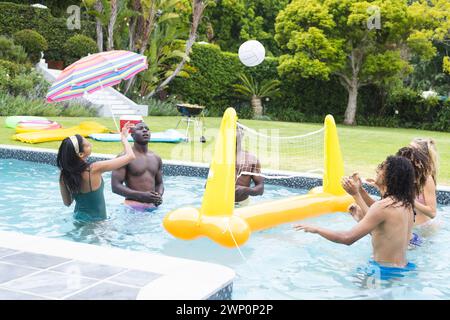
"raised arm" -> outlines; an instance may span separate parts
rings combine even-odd
[[[360,186],[360,180],[356,179],[355,180],[355,176],[351,177],[345,177],[341,180],[341,184],[344,189],[347,193],[353,197],[357,205],[361,208],[363,215],[367,214],[369,207],[366,202],[362,196],[360,192],[361,187]]]
[[[159,168],[157,173],[155,177],[155,191],[162,196],[164,192],[163,176],[163,172],[162,170],[163,166],[162,161],[160,157],[158,157],[159,163]]]
[[[436,208],[437,204],[436,197],[436,189],[433,178],[430,175],[427,179],[424,189],[423,193],[425,201],[425,205],[421,203],[416,200],[414,204],[415,208],[418,212],[423,214],[432,219],[436,217]]]
[[[361,185],[360,190],[359,192],[362,198],[368,207],[369,207],[376,202]]]
[[[60,192],[65,206],[69,206],[72,204],[73,200],[73,198],[71,194],[67,188],[62,177],[62,175],[60,175],[59,183],[60,187]]]
[[[383,210],[380,209],[378,204],[374,204],[369,210],[365,217],[356,225],[352,229],[348,231],[335,231],[319,227],[309,225],[305,224],[299,224],[293,227],[298,231],[303,230],[310,233],[316,233],[330,241],[343,244],[350,245],[357,241],[368,234],[372,232],[379,224],[383,222],[385,218]]]
[[[120,156],[114,159],[103,161],[99,161],[92,164],[91,167],[93,173],[101,173],[115,170],[123,167],[136,158],[131,146],[128,141],[128,130],[132,125],[128,122],[123,128],[121,134],[121,141],[123,145],[124,149],[123,155]]]

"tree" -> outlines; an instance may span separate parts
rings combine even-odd
[[[261,116],[263,112],[263,108],[262,104],[261,99],[265,97],[272,97],[276,95],[279,90],[278,88],[280,84],[280,80],[266,80],[259,84],[256,82],[252,76],[247,76],[244,74],[240,74],[239,77],[242,83],[233,85],[235,91],[244,97],[250,99],[251,103],[255,116]]]
[[[145,52],[148,62],[148,69],[141,74],[140,93],[142,97],[153,91],[160,85],[162,81],[172,75],[177,66],[178,62],[185,57],[184,48],[184,42],[180,40],[186,33],[186,28],[180,16],[168,20],[160,21],[156,25],[151,35],[151,39],[148,48]],[[183,70],[180,74],[182,76],[188,76]]]
[[[241,43],[251,39],[256,39],[264,43],[267,51],[275,55],[279,53],[278,46],[274,40],[275,29],[274,29],[275,19],[279,11],[285,8],[289,1],[287,0],[218,0],[215,5],[209,6],[205,13],[206,27],[202,28],[201,33],[206,35],[208,42],[219,44],[222,50],[227,51],[237,52],[238,48]]]
[[[327,80],[332,75],[336,75],[349,94],[344,123],[355,124],[358,90],[363,86],[370,84],[384,84],[390,80],[402,77],[412,71],[409,61],[413,53],[423,59],[431,59],[436,53],[433,40],[445,38],[450,18],[450,10],[447,0],[420,0],[408,5],[408,0],[293,0],[276,18],[276,34],[275,39],[280,45],[285,54],[280,57],[279,73],[284,74],[294,74],[307,78],[314,77]]]
[[[88,14],[95,16],[96,20],[96,27],[97,41],[98,51],[101,52],[103,51],[104,40],[103,35],[103,28],[106,28],[107,34],[107,45],[106,49],[109,51],[114,49],[114,32],[116,23],[120,9],[126,7],[128,0],[83,0],[83,3],[88,10]]]
[[[443,59],[443,70],[445,73],[450,74],[450,58],[449,56],[445,56]]]
[[[192,47],[195,42],[197,38],[197,31],[202,18],[204,10],[210,2],[210,0],[192,0],[192,21],[188,39],[186,42],[184,53],[182,59],[173,72],[146,97],[151,97],[166,87],[182,70],[189,58],[189,54],[191,51]]]

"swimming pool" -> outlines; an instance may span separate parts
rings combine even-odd
[[[450,241],[450,206],[439,206],[439,213],[442,226],[438,234],[426,240],[422,247],[409,251],[408,258],[417,265],[417,270],[405,278],[380,284],[356,271],[358,267],[366,264],[371,254],[370,238],[366,237],[350,247],[331,243],[320,238],[316,235],[294,232],[290,224],[264,231],[253,233],[249,241],[241,248],[242,254],[236,249],[226,249],[205,238],[187,242],[176,239],[166,232],[161,223],[165,213],[183,206],[200,206],[205,180],[201,178],[180,176],[166,176],[164,202],[162,207],[152,214],[138,214],[127,211],[121,204],[122,198],[110,192],[110,175],[105,175],[105,193],[110,220],[94,224],[82,224],[74,222],[72,215],[73,208],[64,208],[59,194],[58,169],[50,165],[0,158],[0,230],[14,231],[28,234],[105,246],[156,253],[222,264],[233,268],[237,274],[233,287],[233,299],[450,299],[450,252],[447,245]],[[309,220],[309,222],[337,229],[350,228],[354,223],[351,217],[345,214],[331,214]],[[265,195],[256,200],[261,201],[286,197],[307,191],[277,186],[266,185]]]

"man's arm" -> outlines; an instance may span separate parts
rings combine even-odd
[[[240,199],[245,198],[249,196],[255,196],[262,195],[264,191],[264,178],[257,175],[252,175],[251,178],[254,181],[255,185],[254,187],[250,187],[238,185],[236,183],[235,190],[235,197],[236,199]],[[260,173],[260,167],[259,160],[256,165],[252,168],[252,173]]]
[[[303,230],[310,233],[316,233],[330,241],[343,244],[350,245],[357,241],[363,237],[370,233],[380,224],[385,220],[384,216],[384,212],[378,204],[374,204],[369,210],[365,217],[355,226],[351,230],[347,231],[335,231],[319,227],[304,224],[300,224],[293,227],[298,231]]]
[[[111,177],[111,186],[112,192],[128,199],[137,201],[142,202],[150,202],[145,192],[137,191],[129,188],[124,184],[126,177],[127,171],[127,167],[123,167],[113,171]]]
[[[126,178],[126,167],[122,167],[122,168],[112,171],[111,186],[113,192],[126,198],[132,200],[145,203],[155,203],[159,201],[159,196],[154,195],[149,192],[143,192],[137,191],[127,187],[124,183]]]
[[[264,177],[258,176],[259,175],[254,175],[253,174],[252,179],[255,185],[254,187],[250,188],[250,192],[249,195],[254,196],[262,195],[264,192]],[[254,172],[259,174],[261,171],[261,166],[259,160],[257,160],[257,161]]]
[[[124,183],[126,179],[126,167],[122,167],[112,172],[111,183],[112,192],[132,200],[135,200],[140,201],[138,200],[139,196],[136,193],[136,191],[131,189],[124,185]]]
[[[158,157],[159,163],[159,167],[158,171],[155,176],[155,191],[162,196],[164,192],[163,177],[163,173],[162,168],[163,166],[162,161],[160,157]]]

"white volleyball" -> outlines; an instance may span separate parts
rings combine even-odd
[[[265,49],[263,45],[259,41],[253,40],[249,40],[242,44],[239,49],[238,55],[241,62],[246,66],[251,67],[256,66],[263,62],[265,58]]]

